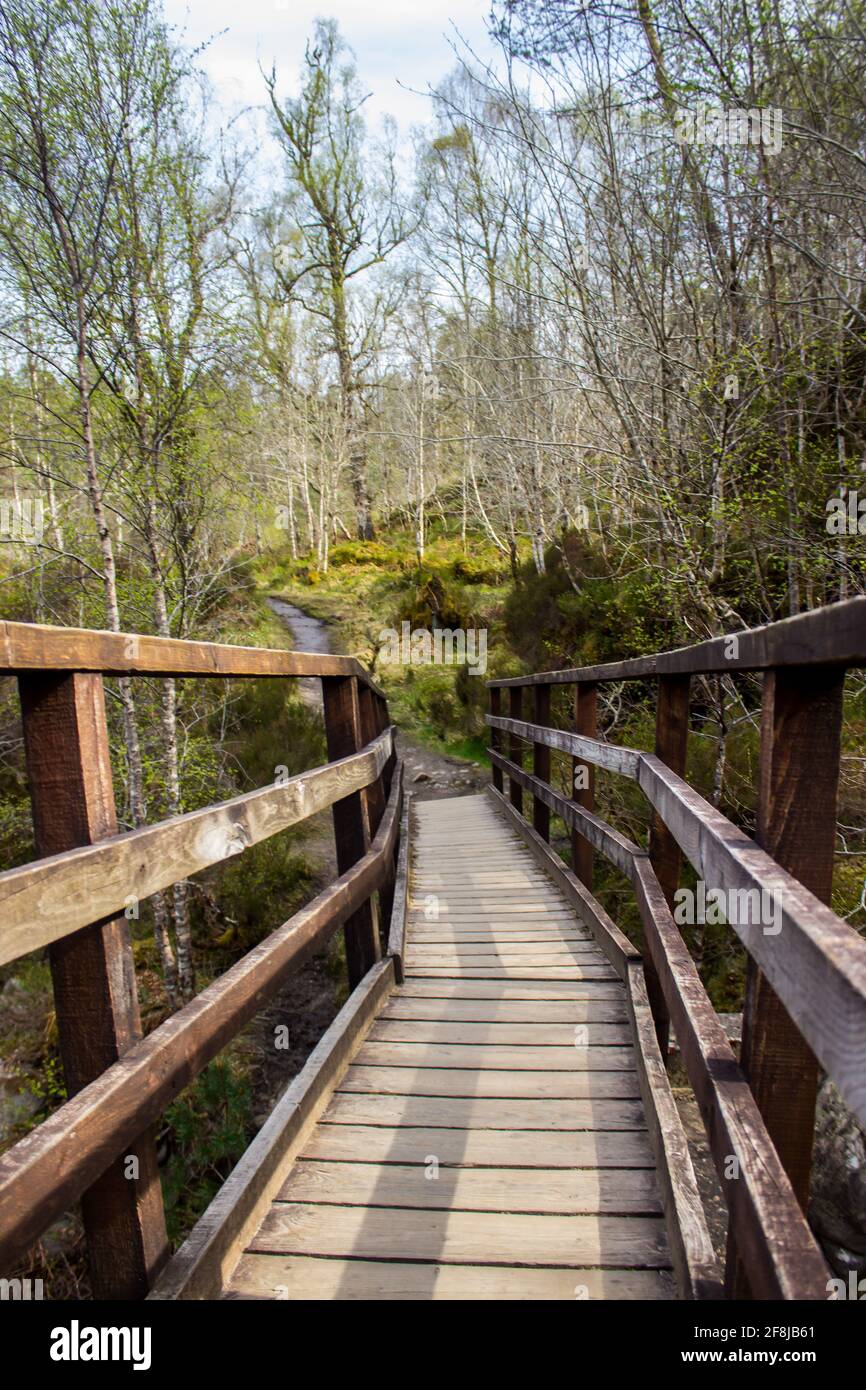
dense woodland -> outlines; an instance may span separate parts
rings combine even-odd
[[[384,680],[400,723],[469,760],[484,760],[484,680],[461,669],[393,670],[381,665],[381,629],[401,624],[487,629],[492,674],[630,656],[796,613],[864,591],[864,543],[857,526],[832,527],[828,508],[866,488],[866,8],[862,0],[767,2],[495,0],[491,21],[501,55],[489,68],[458,47],[452,74],[431,93],[428,124],[411,132],[366,121],[364,80],[334,21],[319,21],[304,52],[270,54],[260,85],[274,144],[266,158],[244,118],[222,122],[196,55],[163,20],[159,0],[1,0],[0,10],[0,614],[9,619],[280,645],[288,640],[263,600],[279,593],[333,622],[335,646],[359,652]],[[323,759],[319,718],[278,687],[121,680],[109,683],[119,814],[126,828],[190,809]],[[135,941],[151,1025],[285,916],[310,885],[303,847],[290,835],[148,904]],[[730,815],[749,827],[754,807],[757,682],[729,677],[697,683],[693,778]],[[857,927],[866,922],[863,760],[852,751],[866,721],[860,677],[851,677],[834,906]],[[48,1107],[61,1095],[44,964],[18,979],[4,1042]],[[15,688],[0,694],[0,836],[6,865],[28,860],[32,847]],[[245,1136],[242,1066],[172,1119],[188,1137],[196,1110],[223,1109],[191,1208],[197,1210]],[[705,108],[778,113],[775,143],[683,140],[682,116]],[[726,928],[707,928],[691,942],[719,1008],[738,1008],[743,964]],[[605,731],[649,747],[654,714],[639,689],[606,692]],[[636,836],[646,833],[637,793],[600,787],[616,822]],[[611,881],[607,900],[632,929],[624,894]]]

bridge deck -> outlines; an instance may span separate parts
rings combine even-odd
[[[659,1298],[675,1296],[665,1224],[638,1080],[624,985],[565,899],[483,795],[415,803],[405,983],[390,994],[234,1271],[225,1296],[244,1298]]]

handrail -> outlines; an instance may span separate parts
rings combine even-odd
[[[0,674],[17,675],[36,845],[42,858],[0,875],[0,964],[47,945],[61,1053],[70,1100],[0,1161],[0,1256],[11,1261],[78,1196],[81,1200],[94,1297],[144,1297],[169,1255],[155,1143],[150,1127],[173,1096],[194,1077],[327,934],[342,924],[350,989],[354,989],[382,954],[378,915],[391,913],[403,778],[384,696],[356,658],[0,622]],[[110,675],[164,677],[320,677],[329,763],[212,806],[118,835],[102,677]],[[153,1033],[143,1040],[127,908],[162,890],[330,806],[332,811],[339,879]]]
[[[823,1066],[836,1082],[844,1099],[866,1125],[866,941],[756,844],[653,755],[521,721],[487,715],[489,726],[578,756],[636,781],[663,819],[701,878],[729,894],[765,893],[779,909],[782,920],[769,926],[729,919],[729,924],[764,972]],[[786,949],[774,949],[774,940],[782,934]]]
[[[548,842],[551,811],[570,828],[576,880],[591,898],[594,852],[599,851],[631,879],[645,931],[647,988],[662,1055],[673,1021],[695,1094],[702,1107],[717,1168],[726,1152],[763,1168],[761,1180],[731,1183],[720,1169],[731,1213],[726,1289],[731,1296],[791,1297],[801,1274],[821,1297],[821,1262],[801,1215],[807,1204],[820,1062],[860,1121],[866,1122],[866,941],[830,910],[845,673],[849,668],[866,666],[866,595],[764,626],[628,661],[488,681],[494,793],[508,813],[522,819],[524,792],[533,797],[532,824],[542,844]],[[697,674],[761,671],[763,684],[756,839],[739,830],[685,782],[691,678]],[[747,950],[747,971],[740,1066],[736,1064],[670,911],[679,889],[681,850]],[[656,741],[654,754],[622,747],[598,738],[597,694],[600,683],[627,680],[656,680]],[[653,811],[648,850],[638,849],[595,815],[594,767],[629,778],[640,787]],[[552,727],[551,692],[556,685],[573,687],[573,730]],[[551,749],[572,759],[573,797],[562,796],[549,787]],[[527,743],[533,751],[531,776],[523,767]],[[510,718],[503,717],[502,689],[508,688]]]
[[[758,670],[790,666],[838,665],[848,667],[866,666],[866,596],[859,596],[756,628],[731,633],[696,644],[653,655],[587,667],[556,670],[488,681],[488,687],[498,689],[560,684],[598,683],[663,676]]]
[[[26,672],[88,672],[109,676],[138,675],[167,678],[210,677],[264,678],[277,677],[354,676],[381,697],[383,693],[357,658],[349,656],[230,645],[184,639],[164,638],[141,634],[47,626],[14,622],[0,622],[0,675],[19,675]]]
[[[360,752],[212,806],[29,863],[0,874],[0,965],[70,934],[91,923],[123,912],[131,902],[142,902],[155,893],[280,832],[378,780],[393,749],[393,728],[389,728]]]
[[[175,1014],[157,1028],[0,1158],[0,1267],[6,1268],[97,1179],[109,1162],[128,1148],[280,987],[289,969],[297,967],[383,883],[397,842],[402,799],[402,769],[398,768],[385,814],[370,849],[355,865]]]

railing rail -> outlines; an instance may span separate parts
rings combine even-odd
[[[402,804],[402,775],[383,694],[355,658],[0,622],[0,673],[18,676],[28,777],[39,860],[0,874],[0,964],[47,946],[68,1101],[0,1160],[0,1267],[5,1273],[52,1221],[80,1197],[95,1297],[134,1298],[145,1296],[169,1255],[152,1127],[168,1104],[230,1040],[317,946],[343,925],[351,989],[382,954],[379,914],[388,922],[394,889]],[[207,808],[122,834],[117,834],[102,677],[321,677],[329,763]],[[153,1032],[143,1039],[126,908],[331,806],[340,878]]]
[[[659,1041],[665,1051],[669,1024],[673,1021],[729,1207],[728,1294],[767,1297],[826,1297],[827,1269],[803,1216],[808,1197],[818,1059],[860,1121],[866,1123],[866,941],[827,907],[832,875],[843,684],[846,668],[866,665],[866,598],[858,598],[765,627],[635,661],[543,673],[490,682],[493,786],[518,814],[526,791],[533,795],[533,825],[546,842],[551,810],[572,832],[572,857],[579,879],[592,889],[592,854],[599,851],[632,882],[647,942],[646,981]],[[757,842],[739,830],[684,781],[691,674],[762,669],[764,686]],[[742,1057],[738,1066],[671,914],[683,851],[706,886],[735,908],[726,917],[748,952]],[[569,755],[573,772],[595,767],[636,782],[653,811],[648,852],[633,844],[595,814],[592,784],[584,774],[572,798],[551,788],[549,765],[538,749]],[[596,736],[596,694],[599,683],[634,679],[658,681],[655,755],[607,743]],[[575,687],[575,730],[550,727],[550,690],[569,683]],[[512,715],[524,712],[520,695],[533,687],[536,720],[501,715],[501,691],[509,687]],[[532,775],[522,765],[525,744],[535,749]],[[754,911],[756,901],[771,908],[766,920]]]

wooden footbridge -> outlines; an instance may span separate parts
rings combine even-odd
[[[0,623],[0,671],[18,678],[38,861],[0,874],[0,964],[47,948],[69,1100],[0,1160],[0,1272],[9,1275],[42,1232],[80,1200],[97,1297],[174,1299],[496,1299],[827,1298],[830,1273],[805,1218],[818,1068],[833,1078],[850,1108],[866,1123],[866,942],[829,910],[845,670],[866,665],[866,597],[781,622],[638,660],[490,682],[493,784],[483,796],[404,801],[401,765],[383,694],[354,659]],[[118,835],[101,684],[105,676],[197,678],[321,677],[329,764],[201,811]],[[172,1256],[166,1238],[153,1127],[168,1104],[341,925],[352,994],[184,1245]],[[170,1019],[143,1038],[126,908],[330,806],[333,811],[339,878]],[[691,677],[761,672],[763,701],[756,840],[731,824],[685,782]],[[749,953],[742,1054],[737,1060],[671,915],[683,854],[706,891],[724,895],[730,925]],[[715,1254],[665,1063],[672,1028],[698,1104],[729,1212],[726,1259]],[[597,692],[603,683],[651,682],[658,696],[655,752],[623,748],[597,736]],[[652,809],[649,844],[638,846],[594,813],[594,770],[634,782]],[[643,926],[643,956],[592,896],[594,855],[602,854],[632,887]],[[572,836],[570,868],[549,845],[552,813]]]

